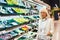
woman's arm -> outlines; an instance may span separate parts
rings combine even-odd
[[[54,31],[54,22],[51,18],[50,20],[50,28],[48,34],[47,32],[47,36],[49,36],[53,35]]]
[[[51,20],[50,24],[51,22],[50,29],[51,34],[55,33],[54,32],[54,22],[52,18]]]

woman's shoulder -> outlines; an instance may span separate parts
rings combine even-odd
[[[48,20],[52,21],[53,19],[52,18],[48,18]]]
[[[48,18],[48,20],[54,20],[52,18]]]

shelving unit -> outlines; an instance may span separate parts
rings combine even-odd
[[[43,7],[43,5],[39,5],[39,4],[32,1],[27,0],[29,1],[16,0],[18,1],[14,0],[15,1],[11,0],[12,1],[8,0],[0,0],[0,39],[5,40],[9,40],[7,39],[13,40],[17,40],[24,35],[28,34],[30,33],[28,32],[36,33],[31,30],[33,30],[37,28],[38,27],[39,13],[39,8]],[[15,3],[16,1],[17,3],[18,4]],[[30,35],[26,35],[28,36]],[[26,3],[27,3],[27,4],[26,5]],[[28,5],[29,5],[29,6],[28,7]],[[37,33],[37,30],[36,31]],[[3,32],[4,32],[4,33],[3,34]]]

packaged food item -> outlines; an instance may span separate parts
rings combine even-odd
[[[22,28],[22,30],[27,31],[29,29],[27,25],[23,25]]]
[[[22,0],[17,0],[20,6],[24,6],[25,8],[25,6]]]
[[[6,0],[7,4],[12,5],[18,5],[18,4],[17,0]]]
[[[7,40],[11,38],[11,35],[6,33],[6,34],[1,35],[0,38],[1,40],[4,39],[2,40]]]
[[[39,16],[32,16],[36,19],[39,19]]]
[[[3,6],[0,6],[0,14],[8,14],[8,13],[4,8],[3,10]]]
[[[18,34],[12,31],[12,32],[7,33],[12,35],[10,36],[12,37],[19,35]]]
[[[34,22],[34,20],[37,20],[31,16],[25,16],[27,17],[23,17],[30,20],[30,22]]]
[[[30,19],[34,21],[35,20],[36,20],[33,16],[29,16]]]
[[[34,38],[33,37],[36,33],[29,31],[31,32],[26,33],[26,34],[19,38],[17,39],[20,40],[33,40]]]
[[[16,14],[12,9],[11,7],[4,7],[5,10],[10,14]]]
[[[19,28],[18,28],[15,30],[13,31],[16,32],[19,34],[25,32],[23,30],[19,30]]]
[[[8,21],[8,24],[10,24],[14,26],[17,25],[19,25],[19,23],[12,19],[6,21]]]
[[[11,8],[18,14],[25,14],[29,13],[29,9],[25,9],[17,8]],[[24,11],[23,12],[23,10],[24,10]]]
[[[29,22],[29,20],[24,18],[14,18],[15,21],[21,24],[26,23],[24,22]]]
[[[4,26],[6,27],[4,28],[9,28],[13,26],[9,24],[8,24]]]
[[[5,26],[2,24],[0,24],[0,29],[5,29]]]
[[[5,0],[0,0],[0,3],[6,3]]]
[[[18,40],[27,40],[27,38],[23,36],[23,37],[18,38]]]

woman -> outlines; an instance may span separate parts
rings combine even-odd
[[[60,12],[58,12],[58,16],[59,20],[55,20],[54,24],[55,28],[55,32],[54,35],[53,40],[60,40]]]
[[[40,14],[39,26],[38,29],[37,40],[50,40],[48,38],[50,35],[51,34],[55,33],[54,32],[54,23],[52,19],[50,18],[50,14],[49,16],[47,9],[46,11],[46,8],[42,8],[44,9],[41,9]]]

